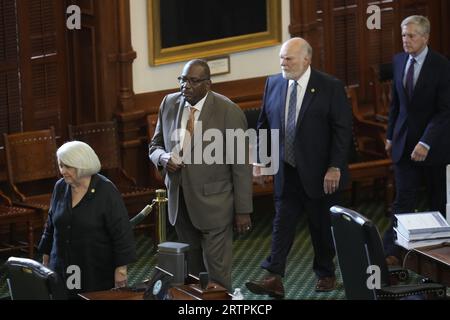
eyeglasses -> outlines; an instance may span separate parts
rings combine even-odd
[[[191,86],[196,86],[200,84],[202,82],[206,80],[211,80],[208,78],[202,78],[198,79],[185,77],[183,76],[181,76],[177,78],[180,84],[182,85],[188,82]]]

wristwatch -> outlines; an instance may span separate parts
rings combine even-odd
[[[336,167],[329,167],[328,170],[340,172],[340,168]]]

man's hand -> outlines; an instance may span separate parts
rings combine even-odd
[[[415,146],[415,147],[411,155],[411,160],[420,162],[425,160],[428,154],[428,150],[429,151],[426,147],[419,143]]]
[[[259,185],[263,185],[264,183],[264,177],[261,172],[261,165],[254,163],[253,166],[253,182],[259,184]]]
[[[167,163],[166,166],[167,171],[173,173],[179,170],[184,167],[185,167],[184,163],[177,163],[172,160],[172,158],[170,158]]]
[[[252,226],[250,215],[251,214],[235,214],[235,227],[237,231],[239,234],[243,234],[251,230]]]
[[[386,140],[385,145],[385,150],[388,157],[391,157],[392,146],[392,142],[388,140]]]
[[[117,288],[126,287],[127,285],[127,267],[126,265],[124,266],[120,266],[115,269],[114,277],[115,281],[115,287]]]
[[[336,168],[328,168],[328,169],[324,178],[324,190],[325,194],[331,194],[335,192],[338,188],[341,175],[340,170]]]
[[[42,264],[46,267],[48,267],[50,258],[51,257],[47,254],[43,254],[42,259]]]
[[[162,166],[169,172],[173,173],[185,166],[181,159],[177,154],[173,153],[163,153],[160,157],[159,161]]]

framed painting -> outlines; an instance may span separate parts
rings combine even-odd
[[[276,45],[281,42],[281,0],[188,0],[147,0],[148,16],[148,30],[149,64],[153,66],[187,60],[195,58],[204,58],[225,55],[236,52]]]

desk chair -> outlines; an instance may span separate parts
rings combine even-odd
[[[10,296],[12,300],[62,300],[67,299],[64,282],[59,277],[56,273],[33,260],[24,258],[10,257],[5,264],[7,271],[7,280]]]
[[[445,296],[446,291],[446,287],[440,284],[432,283],[424,283],[409,285],[394,285],[385,261],[385,256],[381,239],[377,228],[371,221],[355,211],[339,206],[334,206],[330,208],[331,216],[331,227],[339,264],[345,288],[346,298],[350,300],[364,300],[395,299],[404,298],[409,296],[426,295],[433,297],[441,298]],[[379,267],[379,289],[374,286],[371,288],[368,284],[377,284],[368,278],[377,273],[369,270],[369,267]]]

